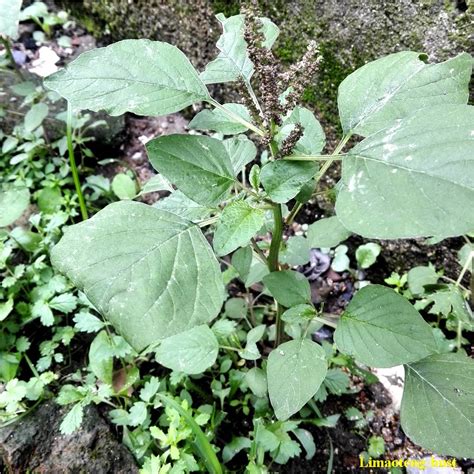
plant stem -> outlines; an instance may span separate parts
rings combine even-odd
[[[208,470],[211,474],[223,474],[223,469],[219,462],[211,444],[202,430],[191,415],[178,403],[171,398],[158,392],[157,396],[164,404],[170,406],[180,414],[185,419],[195,436],[195,444],[199,454],[205,463]]]
[[[24,77],[19,67],[14,58],[8,38],[4,38],[0,37],[0,41],[3,45],[6,51],[7,58],[8,58],[14,68],[15,72],[22,81],[24,80]]]
[[[217,222],[218,218],[217,216],[214,216],[207,219],[197,222],[197,224],[200,228],[208,226],[216,222]]]
[[[329,155],[290,155],[283,158],[284,160],[291,161],[323,161],[325,162],[330,160],[331,161],[341,160],[345,155],[343,154],[333,154]]]
[[[239,123],[256,133],[261,137],[265,136],[265,132],[260,129],[237,114],[233,113],[233,112],[226,108],[214,99],[211,98],[207,101],[213,106],[221,111],[230,118],[235,121]]]
[[[268,267],[271,272],[279,270],[279,252],[283,235],[283,220],[281,206],[280,204],[274,204],[273,208],[274,222],[274,228],[271,241],[270,250],[267,261],[268,261]],[[276,318],[276,327],[275,348],[281,343],[284,327],[281,318],[283,311],[282,307],[276,302],[277,311]]]
[[[312,318],[315,321],[320,322],[335,329],[337,328],[337,324],[328,320],[327,319],[316,316]]]
[[[252,237],[251,242],[252,246],[256,253],[260,256],[264,263],[268,265],[267,257],[265,255],[258,245],[257,241],[253,238]]]
[[[287,216],[286,221],[286,225],[291,225],[295,217],[301,209],[305,203],[297,202],[293,207],[289,215]]]
[[[349,135],[344,136],[338,144],[328,160],[324,163],[319,172],[316,178],[316,186],[329,168],[336,159],[342,155],[340,153],[348,141],[351,137],[351,134],[347,134]]]
[[[80,209],[83,221],[84,220],[88,219],[88,214],[85,202],[82,191],[79,177],[74,154],[74,150],[72,136],[72,108],[68,101],[67,110],[67,129],[66,131],[68,152],[72,175],[79,201]]]

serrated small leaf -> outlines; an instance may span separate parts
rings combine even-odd
[[[67,414],[63,420],[60,425],[60,430],[61,434],[66,435],[70,435],[80,427],[82,423],[84,407],[83,407],[82,403],[76,403],[72,408]]]
[[[0,322],[5,320],[12,310],[14,305],[14,300],[11,298],[4,302],[0,302]]]
[[[308,228],[307,237],[312,248],[330,248],[335,247],[348,238],[351,234],[349,230],[345,228],[337,217],[333,216],[334,217],[324,218],[319,220],[311,224]]]
[[[156,352],[156,358],[157,362],[164,366],[176,371],[180,371],[189,374],[198,374],[203,372],[208,368],[213,365],[216,360],[219,346],[216,337],[210,328],[205,325],[201,325],[184,332],[167,338],[162,341]]]
[[[98,318],[92,314],[86,311],[81,311],[74,316],[73,320],[75,324],[75,328],[80,331],[84,332],[91,333],[99,331],[104,327],[104,323]]]
[[[221,110],[217,109],[204,109],[195,116],[188,125],[190,129],[205,130],[209,130],[221,133],[225,135],[233,135],[248,131],[246,126],[231,118]],[[236,103],[228,103],[223,105],[224,108],[241,117],[247,122],[251,122],[252,120],[248,111],[244,105]]]
[[[111,115],[119,115],[125,112],[132,112],[139,115],[164,115],[176,112],[192,104],[209,99],[209,94],[205,85],[199,78],[196,71],[184,54],[176,47],[167,43],[143,39],[122,40],[105,47],[83,53],[63,69],[45,79],[45,85],[69,101],[74,107],[96,111],[104,110]]]
[[[226,206],[220,217],[215,229],[213,244],[214,250],[218,256],[226,255],[230,253],[234,250],[249,243],[251,238],[254,237],[264,224],[264,210],[252,206],[245,201],[239,200],[233,202]]]
[[[402,119],[421,108],[443,104],[466,104],[469,96],[468,86],[471,76],[473,60],[469,54],[463,53],[449,60],[439,64],[427,64],[420,59],[420,53],[405,51],[392,54],[367,64],[348,76],[339,87],[338,105],[343,129],[346,133],[356,133],[363,136],[367,136],[392,124],[398,119]]]
[[[207,206],[215,206],[223,200],[234,183],[234,172],[230,159],[224,146],[221,141],[211,137],[174,134],[162,136],[148,142],[146,146],[148,155],[153,167],[179,189],[188,197],[200,204]]]
[[[372,367],[391,367],[405,363],[417,361],[436,352],[436,343],[430,326],[406,299],[391,289],[380,285],[370,285],[363,288],[355,295],[340,319],[334,336],[336,344],[341,352],[354,356],[359,362]]]
[[[275,299],[283,306],[289,308],[293,306],[310,302],[311,298],[310,286],[308,281],[303,274],[295,271],[287,270],[271,272],[263,278],[264,284]]]
[[[401,420],[402,428],[412,441],[426,449],[433,451],[441,455],[470,458],[474,457],[474,361],[460,352],[434,355],[420,361],[405,366],[405,379],[404,390],[401,407]]]
[[[318,170],[318,165],[314,162],[276,160],[268,163],[261,168],[260,178],[263,186],[271,200],[277,203],[285,203],[296,196],[300,191],[303,185],[312,179]]]
[[[280,345],[270,353],[267,366],[268,389],[270,398],[276,417],[280,420],[285,420],[300,410],[315,394],[326,376],[327,364],[324,351],[321,346],[308,339],[288,341]]]

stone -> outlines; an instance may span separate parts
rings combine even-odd
[[[40,405],[37,409],[20,420],[12,424],[0,429],[0,472],[10,473],[29,472],[40,472],[44,474],[50,474],[80,472],[88,472],[96,474],[103,474],[112,472],[116,474],[133,474],[139,471],[132,455],[124,445],[118,441],[107,423],[100,415],[96,407],[91,405],[85,409],[83,422],[80,428],[71,435],[60,435],[59,426],[70,407],[60,407],[51,400]]]

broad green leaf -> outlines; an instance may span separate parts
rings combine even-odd
[[[89,368],[91,371],[100,381],[108,384],[112,384],[113,363],[113,359],[110,354],[111,341],[109,336],[106,331],[100,331],[92,342],[89,349]]]
[[[172,135],[162,136],[148,142],[146,146],[148,155],[153,167],[187,196],[198,203],[207,206],[214,206],[224,199],[227,193],[234,183],[234,173],[230,159],[224,146],[220,140],[204,136],[182,135]]]
[[[263,282],[273,297],[283,306],[289,308],[293,306],[307,303],[311,301],[310,286],[308,281],[304,275],[298,272],[289,270],[282,270],[284,271],[271,272],[263,278]]]
[[[210,62],[200,76],[203,82],[207,84],[236,81],[241,77],[245,82],[249,82],[255,68],[248,55],[246,42],[244,38],[244,30],[245,28],[243,15],[237,15],[227,18],[223,14],[219,14],[215,17],[221,22],[223,32],[216,45],[220,52],[216,59]],[[262,32],[265,39],[263,44],[267,49],[271,48],[279,33],[278,27],[266,18],[259,18],[262,22]]]
[[[310,258],[310,246],[308,241],[305,237],[301,236],[290,236],[287,241],[285,249],[280,252],[280,261],[287,264],[292,266],[303,265],[309,262]]]
[[[180,371],[189,374],[200,374],[213,365],[217,357],[219,347],[218,342],[212,330],[206,325],[201,325],[167,338],[162,341],[156,352],[156,358],[157,362],[166,367],[175,371]]]
[[[462,235],[474,228],[474,213],[465,211],[471,208],[474,201],[474,106],[446,105],[422,110],[371,136],[355,146],[344,159],[342,165],[342,187],[337,197],[336,212],[343,225],[352,231],[368,238],[390,239],[440,235],[445,237]]]
[[[303,185],[312,179],[318,170],[318,166],[315,162],[311,162],[278,160],[269,162],[261,168],[260,178],[264,188],[271,200],[277,203],[285,203],[296,196],[300,191]]]
[[[319,220],[310,225],[307,232],[307,237],[312,248],[330,248],[335,247],[345,240],[351,235],[350,231],[345,228],[337,217],[333,216],[334,217],[324,218]]]
[[[133,199],[137,195],[136,185],[135,181],[125,173],[118,173],[114,178],[111,185],[114,193],[119,199]]]
[[[311,432],[305,429],[298,428],[293,430],[293,432],[298,439],[298,440],[304,448],[306,452],[305,460],[311,460],[316,453],[316,447],[313,436]]]
[[[166,43],[141,39],[120,41],[104,48],[100,48],[83,53],[63,69],[45,79],[45,85],[66,99],[76,108],[87,109],[95,111],[104,110],[111,115],[119,115],[125,112],[132,112],[139,115],[164,115],[176,112],[196,102],[209,100],[209,94],[205,85],[199,78],[197,72],[183,53],[176,47]]]
[[[258,397],[264,397],[268,394],[267,377],[266,372],[262,369],[258,367],[251,367],[245,375],[245,380],[253,394]]]
[[[262,262],[259,256],[253,252],[250,246],[239,248],[235,253],[233,253],[231,262],[233,266],[237,271],[244,284],[247,288],[251,286],[255,283],[261,281],[265,275],[269,274],[268,266]]]
[[[471,75],[473,60],[469,54],[463,53],[449,60],[439,64],[427,64],[420,59],[421,55],[415,52],[406,51],[389,55],[365,65],[347,77],[339,87],[338,106],[344,133],[354,133],[364,136],[370,135],[393,124],[398,119],[402,119],[419,109],[441,104],[466,104],[469,96],[468,87]]]
[[[368,268],[375,263],[376,260],[381,251],[381,247],[377,243],[370,242],[359,246],[356,251],[356,259],[358,264],[360,268],[364,269]]]
[[[226,463],[232,460],[238,453],[244,449],[250,449],[252,444],[250,439],[242,436],[237,437],[233,436],[232,440],[224,446],[222,453],[222,458],[225,464]]]
[[[244,135],[240,135],[227,139],[222,142],[226,149],[230,158],[234,171],[235,175],[241,172],[247,164],[253,161],[256,157],[257,151],[255,144]]]
[[[213,245],[215,251],[218,256],[226,255],[230,253],[234,250],[249,243],[251,238],[260,230],[264,223],[264,210],[256,208],[244,201],[239,200],[233,202],[226,206],[220,217],[214,234]]]
[[[23,213],[29,205],[30,194],[28,188],[21,188],[11,188],[0,192],[0,227],[5,227],[16,221]]]
[[[189,128],[201,130],[210,130],[222,133],[225,135],[232,135],[241,133],[247,131],[247,127],[236,121],[231,118],[219,109],[204,109],[193,118],[189,124]],[[236,103],[227,103],[222,106],[235,114],[241,117],[248,122],[252,121],[249,113],[247,109],[244,105]]]
[[[42,124],[43,120],[47,117],[49,109],[45,103],[37,103],[32,106],[25,116],[24,125],[26,132],[32,132]]]
[[[313,319],[317,315],[316,311],[313,306],[306,304],[301,304],[294,306],[284,312],[281,317],[282,320],[290,324],[306,323]]]
[[[12,298],[11,298],[4,302],[0,302],[0,322],[6,319],[13,309],[14,305],[14,302]]]
[[[209,321],[217,315],[222,305],[223,285],[219,265],[208,243],[198,227],[174,214],[132,201],[121,201],[108,206],[87,221],[67,228],[63,237],[53,249],[52,258],[53,265],[72,280],[75,285],[83,291],[92,303],[115,327],[134,348],[139,351],[168,337]]]
[[[148,180],[143,186],[141,191],[138,195],[143,195],[148,193],[160,191],[168,191],[173,192],[174,190],[168,181],[161,175],[157,174]]]
[[[156,208],[167,211],[194,222],[201,220],[211,215],[212,209],[201,205],[190,199],[180,191],[175,191],[169,196],[159,199],[153,206]]]
[[[460,353],[450,353],[433,355],[416,363],[405,365],[405,382],[401,408],[401,420],[402,428],[412,441],[424,448],[442,455],[470,458],[474,458],[474,360]]]
[[[281,128],[275,137],[275,139],[280,146],[292,131],[297,123],[301,124],[304,130],[302,136],[298,141],[294,149],[293,154],[299,154],[308,155],[320,153],[325,144],[325,134],[323,129],[319,122],[311,111],[303,107],[295,107],[289,116],[284,120]]]
[[[407,276],[408,287],[413,295],[421,295],[425,292],[424,287],[426,285],[435,284],[438,282],[439,276],[436,271],[433,265],[429,264],[431,265],[425,266],[419,266],[411,268]]]
[[[0,36],[3,35],[11,38],[16,39],[18,35],[18,28],[20,12],[22,0],[0,0],[0,9],[1,13],[0,18]]]
[[[335,332],[335,341],[340,351],[353,356],[360,362],[371,367],[391,367],[402,364],[417,361],[436,352],[436,345],[431,328],[406,298],[400,295],[391,289],[380,285],[370,285],[363,288],[355,295],[340,319]]]
[[[261,340],[267,328],[266,324],[262,324],[253,328],[247,333],[246,344],[245,348],[238,353],[240,357],[249,360],[256,360],[260,358],[260,352],[257,346],[257,342]]]
[[[270,398],[276,417],[280,420],[285,420],[300,410],[317,392],[327,373],[327,364],[324,350],[316,343],[308,339],[288,341],[280,345],[270,353],[267,366],[268,389]]]
[[[333,258],[331,262],[331,267],[334,271],[339,272],[343,272],[350,269],[350,260],[347,255],[348,247],[345,245],[340,245],[335,248]]]

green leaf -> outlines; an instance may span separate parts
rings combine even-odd
[[[232,460],[238,453],[244,449],[248,449],[251,447],[251,443],[250,439],[242,436],[236,437],[234,436],[230,443],[226,444],[223,450],[222,455],[222,460],[226,463]]]
[[[324,218],[319,220],[310,225],[307,232],[307,237],[312,248],[330,248],[335,247],[345,240],[351,235],[350,231],[345,228],[337,217],[333,216],[334,217]]]
[[[63,237],[52,250],[52,262],[57,269],[68,276],[78,288],[82,289],[88,298],[103,316],[107,318],[134,348],[138,351],[165,338],[212,320],[219,313],[223,298],[223,284],[219,265],[208,243],[198,227],[174,214],[132,201],[121,201],[108,206],[87,221],[67,228]]]
[[[275,139],[280,146],[293,130],[296,124],[301,124],[304,130],[302,137],[298,140],[292,154],[304,155],[319,154],[325,146],[325,134],[323,129],[319,122],[311,111],[303,107],[295,107],[289,116],[284,120],[280,129],[275,137]]]
[[[197,203],[189,198],[180,191],[175,191],[169,196],[158,200],[153,206],[154,207],[177,215],[183,218],[196,222],[205,218],[211,215],[212,209]]]
[[[14,306],[14,300],[11,298],[5,302],[1,302],[0,305],[0,322],[5,320],[7,317],[11,312]]]
[[[42,189],[39,193],[37,197],[37,202],[39,209],[43,212],[47,214],[52,214],[56,211],[63,201],[61,191],[59,188],[55,187],[53,188],[47,187]]]
[[[76,309],[77,305],[77,297],[72,294],[68,293],[64,293],[56,296],[51,299],[48,304],[51,308],[64,313],[68,314]]]
[[[308,339],[301,339],[283,343],[271,352],[268,359],[267,372],[269,396],[277,418],[284,421],[300,410],[315,394],[326,376],[327,364],[324,351],[321,346]]]
[[[251,329],[247,334],[246,345],[243,351],[239,351],[239,356],[245,359],[250,360],[256,360],[260,358],[260,352],[256,344],[257,342],[261,340],[264,334],[267,327],[263,323]]]
[[[238,200],[227,205],[222,213],[216,226],[213,243],[214,249],[218,256],[227,255],[239,247],[244,246],[249,243],[250,239],[259,231],[264,224],[264,210],[256,208],[244,201]]]
[[[131,199],[135,198],[137,193],[135,181],[126,174],[124,173],[118,173],[114,178],[111,185],[113,193],[120,199]]]
[[[425,292],[424,287],[425,285],[436,284],[438,281],[439,277],[434,267],[431,264],[427,266],[418,266],[413,268],[408,272],[407,279],[408,285],[410,292],[414,295],[421,295]]]
[[[154,168],[185,194],[186,196],[200,204],[207,206],[215,206],[223,200],[234,183],[234,173],[230,159],[222,142],[216,139],[204,136],[180,135],[173,135],[162,136],[148,142],[146,146],[149,158]]]
[[[459,262],[462,268],[466,265],[469,259],[471,259],[471,262],[474,262],[474,244],[472,243],[467,243],[463,245],[463,247],[459,250],[458,254]],[[472,274],[472,270],[474,267],[474,263],[471,263],[473,264],[467,266],[467,271],[471,272]]]
[[[284,312],[281,317],[282,320],[290,324],[301,323],[307,323],[317,315],[316,311],[313,306],[306,304],[301,304],[294,306]]]
[[[210,130],[228,135],[239,134],[248,130],[246,126],[232,119],[222,111],[218,109],[208,110],[210,109],[204,109],[195,116],[188,125],[190,129],[206,130]],[[231,112],[241,117],[248,122],[253,122],[247,109],[244,105],[236,103],[228,103],[222,105]]]
[[[310,285],[304,275],[298,272],[289,270],[285,270],[283,271],[271,272],[263,278],[263,282],[273,297],[282,305],[287,308],[301,304],[309,303],[311,299]]]
[[[347,77],[339,87],[338,105],[343,129],[346,134],[355,133],[364,136],[370,135],[393,124],[398,119],[403,119],[418,109],[443,104],[466,104],[469,96],[468,87],[471,75],[473,60],[469,54],[463,53],[449,60],[439,64],[427,64],[420,60],[421,54],[414,52],[406,51],[389,55],[365,65]]]
[[[371,367],[390,367],[419,360],[436,352],[436,344],[430,326],[406,299],[391,289],[380,285],[370,285],[363,288],[355,295],[340,319],[335,332],[335,341],[340,351],[353,356],[360,362]]]
[[[0,11],[3,13],[0,16],[0,35],[4,35],[13,39],[16,39],[18,35],[18,28],[20,12],[22,0],[0,0]]]
[[[305,237],[301,236],[290,236],[287,241],[285,249],[280,253],[280,261],[287,264],[292,266],[303,265],[309,262],[310,258],[310,246],[308,241]]]
[[[474,361],[460,352],[434,355],[416,363],[405,366],[405,382],[401,408],[401,422],[403,429],[412,441],[424,448],[442,455],[470,458],[474,457]]]
[[[128,424],[132,426],[140,426],[146,419],[148,414],[147,407],[146,403],[142,402],[143,401],[139,401],[134,403],[130,409],[129,423]]]
[[[363,269],[369,268],[370,266],[374,264],[377,258],[381,251],[381,247],[377,243],[370,242],[359,246],[356,251],[356,259],[359,266]]]
[[[101,331],[96,336],[92,342],[89,349],[89,368],[94,375],[101,381],[108,384],[112,384],[113,363],[113,359],[110,353],[110,349],[111,343],[110,338],[106,331]]]
[[[98,318],[92,314],[86,311],[81,311],[75,315],[73,319],[74,323],[75,323],[75,327],[78,331],[90,333],[96,332],[100,330],[104,327],[104,323]]]
[[[80,427],[82,423],[83,417],[83,412],[84,408],[82,403],[76,403],[73,407],[67,414],[63,420],[60,425],[60,430],[61,434],[66,435],[70,435]]]
[[[149,381],[145,382],[144,387],[141,389],[140,394],[140,398],[145,402],[150,402],[154,396],[158,391],[160,384],[160,380],[156,377],[151,377]]]
[[[220,52],[216,59],[210,62],[205,69],[200,75],[201,79],[207,84],[236,81],[241,78],[248,83],[254,71],[254,67],[248,55],[246,42],[244,38],[244,31],[245,27],[243,15],[237,15],[227,18],[222,13],[215,16],[221,23],[223,29],[223,33],[218,40],[216,45]],[[261,18],[262,24],[262,32],[264,36],[264,45],[267,49],[271,48],[279,33],[278,27],[266,18]]]
[[[201,325],[186,331],[167,338],[162,341],[156,352],[156,361],[162,365],[175,371],[180,371],[189,374],[200,374],[215,363],[219,348],[217,339],[211,329],[205,325]]]
[[[0,193],[0,227],[5,227],[11,224],[20,217],[29,205],[30,195],[29,190],[25,188],[14,187]]]
[[[83,53],[63,69],[45,79],[45,85],[69,101],[74,107],[96,111],[104,110],[111,115],[119,115],[125,112],[132,112],[139,115],[164,115],[179,111],[192,104],[210,99],[207,88],[199,78],[196,71],[184,54],[176,47],[166,43],[141,39],[120,41],[104,48],[100,48]]]
[[[236,176],[243,170],[246,165],[255,159],[257,152],[255,144],[244,135],[238,135],[238,136],[227,139],[222,142],[226,149],[233,167],[235,176]]]
[[[318,170],[318,165],[314,162],[277,160],[269,162],[261,168],[260,178],[264,188],[271,200],[277,203],[285,203],[296,196],[300,191],[303,185],[312,179]]]
[[[393,127],[381,131],[357,144],[342,162],[342,187],[338,195],[336,205],[337,216],[346,228],[367,238],[391,239],[427,236],[457,236],[468,232],[474,228],[474,213],[466,213],[474,199],[474,106],[447,105],[425,109],[397,122]]]
[[[49,109],[45,103],[41,102],[33,105],[30,109],[25,116],[24,125],[26,132],[32,132],[42,124],[43,120],[47,117]]]
[[[293,432],[298,439],[298,440],[304,448],[306,452],[305,460],[308,460],[312,459],[316,453],[316,446],[314,442],[313,436],[310,431],[301,428],[293,429]]]
[[[32,317],[36,318],[38,317],[43,325],[48,327],[54,325],[54,317],[53,313],[47,303],[43,301],[36,301],[33,305],[31,309],[31,313]]]
[[[369,456],[376,459],[380,457],[384,454],[385,450],[385,445],[383,437],[379,436],[371,436],[369,439],[368,448],[368,452]]]
[[[138,195],[143,195],[148,193],[160,191],[168,191],[173,192],[174,190],[170,184],[162,175],[158,174],[149,179],[143,186],[141,191]]]
[[[343,272],[349,270],[350,266],[350,260],[347,255],[348,247],[345,245],[340,245],[336,247],[334,252],[334,256],[331,263],[331,267],[334,271],[339,272]]]
[[[268,391],[267,382],[267,377],[266,372],[262,369],[258,367],[251,367],[245,375],[245,380],[254,395],[261,398],[266,397]]]

